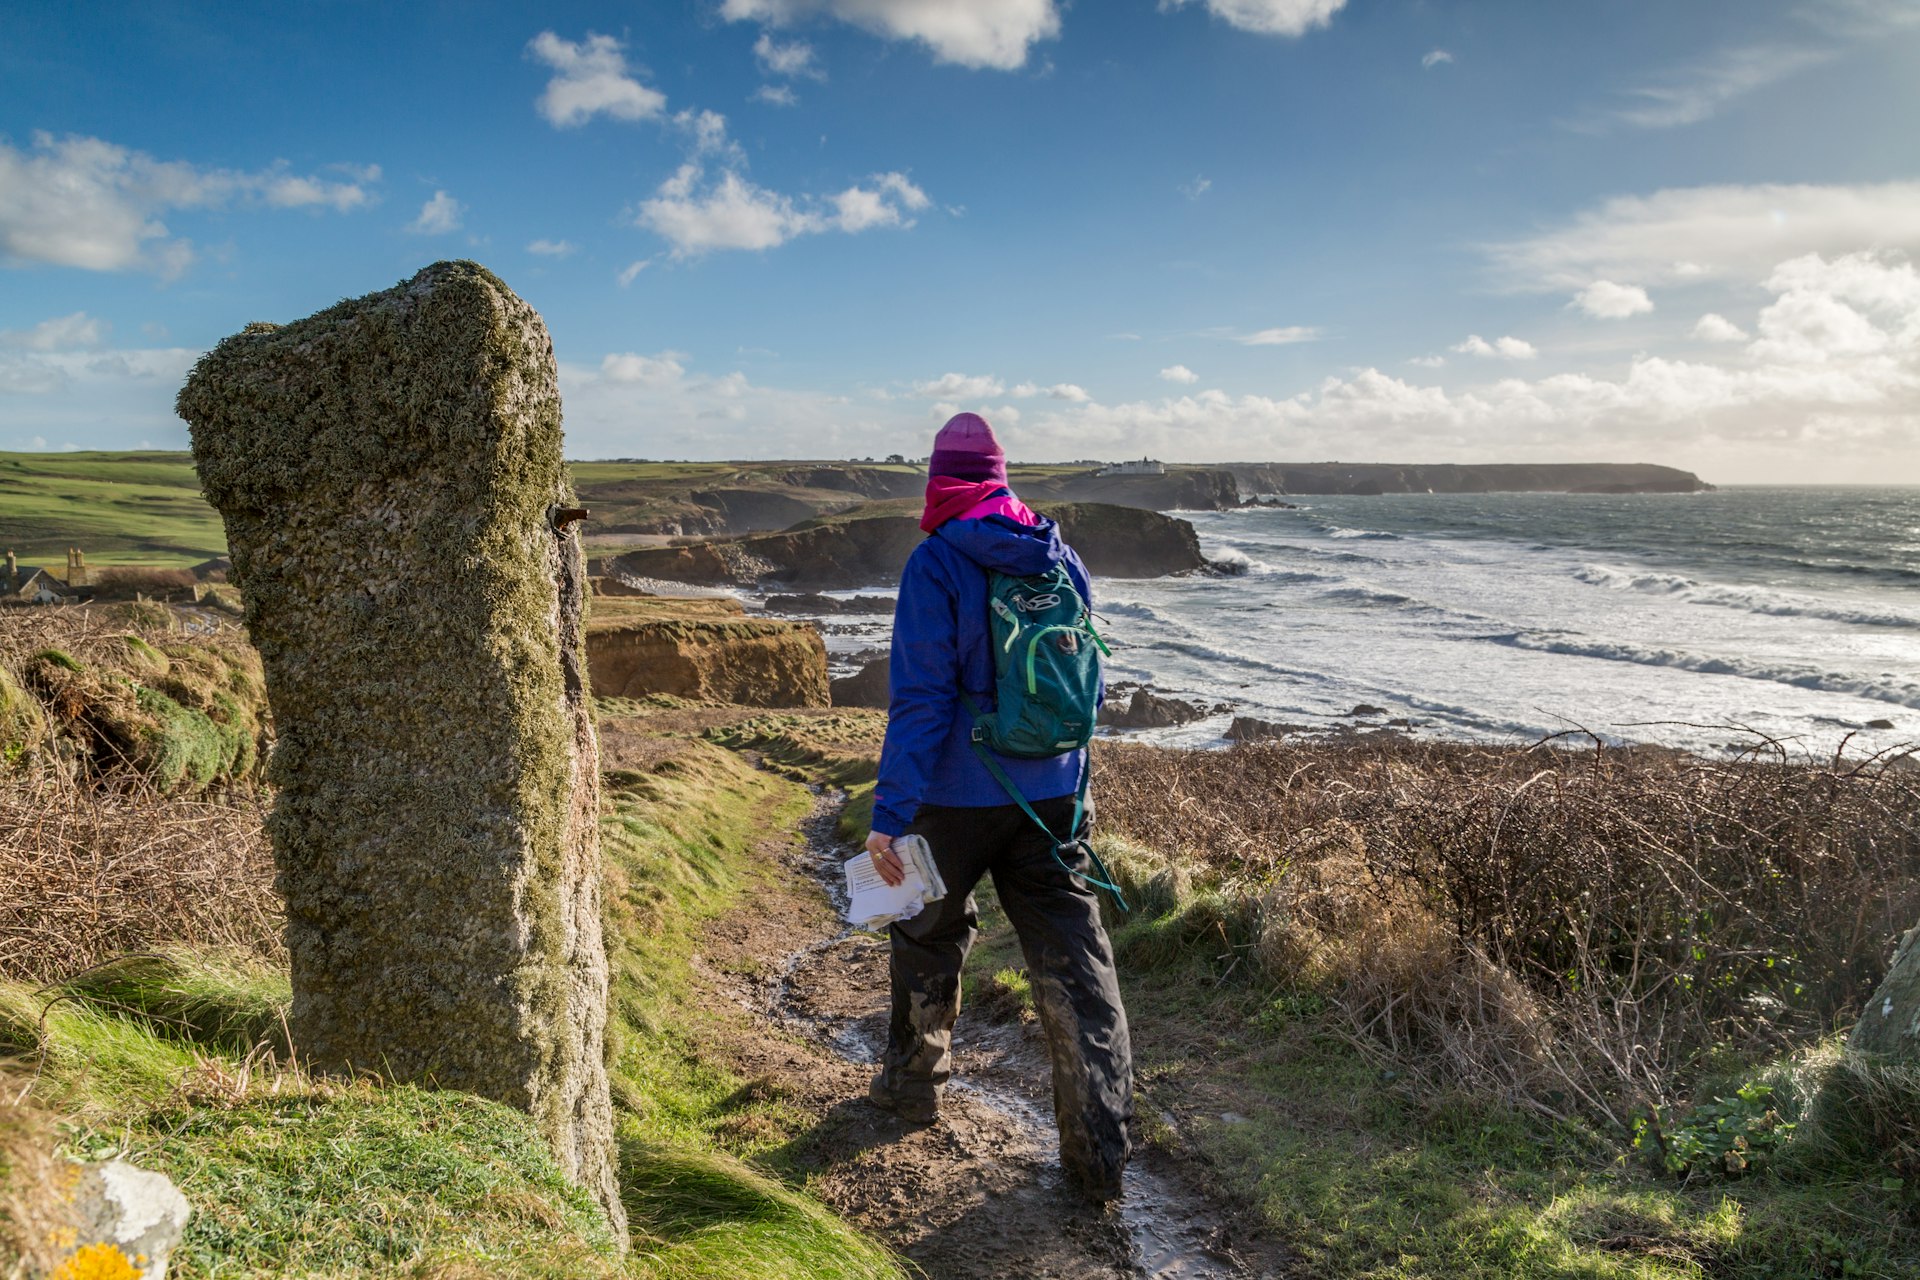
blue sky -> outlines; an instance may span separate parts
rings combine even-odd
[[[1920,0],[1612,0],[1604,4],[1310,0],[669,0],[650,4],[32,5],[12,2],[0,51],[0,450],[185,445],[171,397],[196,354],[251,320],[290,320],[452,256],[485,262],[541,311],[557,342],[573,457],[748,457],[920,453],[938,420],[960,406],[985,412],[1019,459],[1661,460],[1721,481],[1920,482],[1920,54]]]

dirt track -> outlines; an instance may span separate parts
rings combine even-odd
[[[828,895],[846,852],[830,841],[838,797],[822,797],[800,838],[770,837],[764,851],[783,871],[778,890],[714,924],[701,965],[716,988],[749,1010],[757,1030],[735,1046],[736,1069],[818,1121],[785,1152],[813,1177],[810,1188],[848,1218],[883,1238],[936,1279],[1058,1277],[1074,1280],[1248,1278],[1284,1275],[1284,1256],[1271,1244],[1239,1235],[1228,1213],[1199,1193],[1176,1162],[1150,1147],[1137,1154],[1119,1205],[1104,1211],[1088,1207],[1066,1187],[1059,1171],[1045,1058],[1037,1023],[995,1022],[976,1009],[963,1009],[955,1034],[956,1074],[938,1123],[918,1129],[868,1105],[865,1088],[886,1035],[887,961],[885,941],[846,931]]]

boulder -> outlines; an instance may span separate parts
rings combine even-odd
[[[833,706],[887,708],[890,700],[890,659],[884,657],[866,664],[856,674],[831,680],[831,702]]]
[[[1140,729],[1172,727],[1201,718],[1206,714],[1205,709],[1181,700],[1161,697],[1145,688],[1136,688],[1127,706],[1121,707],[1111,701],[1102,708],[1098,719],[1101,725],[1122,729]]]
[[[564,1173],[589,1191],[625,1241],[606,1064],[607,960],[601,934],[598,761],[585,658],[584,561],[563,451],[556,360],[541,317],[496,277],[473,262],[440,262],[398,285],[284,326],[253,324],[203,356],[178,397],[205,495],[222,515],[249,632],[264,662],[277,742],[269,773],[277,794],[268,826],[285,903],[292,982],[291,1036],[312,1068],[467,1090],[529,1111]]]
[[[1901,936],[1886,975],[1866,1005],[1848,1041],[1852,1052],[1909,1064],[1920,1064],[1920,925]]]
[[[814,593],[800,594],[779,594],[767,596],[764,606],[767,612],[792,615],[809,616],[828,614],[893,614],[896,602],[893,597],[860,595],[849,598],[836,598]]]
[[[187,1200],[167,1176],[118,1160],[79,1166],[72,1194],[73,1221],[76,1232],[74,1253],[56,1274],[123,1274],[110,1269],[86,1270],[87,1261],[99,1257],[102,1264],[113,1260],[105,1250],[117,1250],[145,1280],[164,1280],[171,1251],[178,1244],[192,1212]]]
[[[1282,722],[1273,722],[1246,716],[1235,716],[1224,736],[1230,741],[1241,742],[1280,738],[1297,734],[1315,734],[1323,731],[1314,726]]]

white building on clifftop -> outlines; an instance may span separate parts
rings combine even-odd
[[[1127,476],[1144,475],[1158,476],[1166,474],[1166,465],[1161,461],[1143,458],[1139,460],[1125,461],[1107,464],[1098,471],[1098,476]]]

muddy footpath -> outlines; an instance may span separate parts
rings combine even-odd
[[[916,1127],[871,1106],[864,1096],[886,1036],[888,990],[886,941],[845,927],[839,914],[840,863],[853,853],[832,838],[842,795],[824,791],[798,835],[769,835],[762,852],[782,870],[775,888],[713,924],[698,965],[715,993],[747,1010],[750,1030],[729,1047],[736,1069],[761,1090],[816,1120],[781,1153],[813,1178],[809,1189],[850,1220],[886,1241],[934,1279],[1051,1277],[1067,1280],[1251,1280],[1290,1273],[1283,1250],[1247,1232],[1227,1209],[1207,1198],[1180,1162],[1138,1141],[1121,1200],[1106,1209],[1089,1206],[1067,1187],[1059,1169],[1046,1057],[1038,1022],[964,1004],[954,1038],[955,1074],[937,1123]]]

